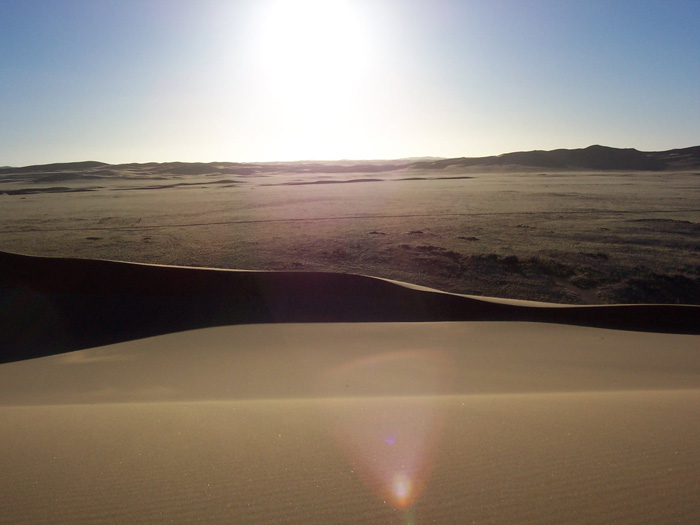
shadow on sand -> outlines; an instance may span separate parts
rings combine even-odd
[[[159,266],[96,260],[35,257],[0,252],[0,362],[15,361],[192,329],[237,324],[265,323],[486,321],[519,321],[561,323],[604,328],[671,333],[700,334],[700,307],[680,305],[639,305],[577,306],[509,304],[500,301],[444,293],[365,276],[334,273],[241,271]]]

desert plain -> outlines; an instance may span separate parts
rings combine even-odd
[[[370,164],[233,164],[229,163],[109,165],[95,163],[49,166],[41,170],[0,170],[0,210],[0,250],[31,255],[95,258],[161,264],[241,269],[320,271],[355,273],[395,279],[457,293],[578,304],[633,303],[700,303],[700,173],[693,169],[659,171],[560,169],[516,165],[431,167],[431,162],[394,163]]]
[[[0,251],[37,257],[2,254],[0,327],[16,344],[0,365],[0,465],[0,521],[11,523],[691,523],[700,520],[700,318],[699,295],[700,174],[692,170],[599,170],[449,165],[436,169],[414,164],[321,165],[111,165],[90,163],[0,173]],[[165,268],[156,265],[218,268],[222,271]],[[79,259],[104,259],[148,264],[126,265]]]

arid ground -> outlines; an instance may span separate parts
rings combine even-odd
[[[438,170],[381,165],[346,167],[315,165],[259,165],[171,164],[113,165],[87,164],[0,175],[0,250],[32,255],[65,256],[219,268],[348,272],[391,278],[457,293],[579,304],[630,303],[700,304],[700,173],[689,171],[593,171],[516,167],[448,166]]]

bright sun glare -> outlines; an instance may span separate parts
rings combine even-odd
[[[263,87],[261,95],[265,98],[268,121],[275,122],[280,131],[287,134],[286,154],[292,156],[305,155],[318,158],[331,158],[346,149],[359,127],[357,116],[362,110],[362,86],[370,77],[370,58],[367,21],[356,4],[343,0],[278,0],[270,3],[261,14],[258,63],[262,74]]]

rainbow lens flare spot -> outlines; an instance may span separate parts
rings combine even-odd
[[[412,485],[411,480],[404,472],[399,472],[394,475],[392,483],[392,490],[396,505],[399,507],[404,507],[411,501]]]
[[[417,500],[428,481],[441,436],[444,406],[439,400],[440,395],[449,390],[452,373],[449,355],[437,350],[405,350],[394,352],[381,352],[359,359],[352,359],[334,368],[323,379],[324,395],[336,399],[329,404],[333,434],[355,472],[384,502],[407,513]],[[352,397],[343,397],[348,394],[340,386],[352,385]]]

